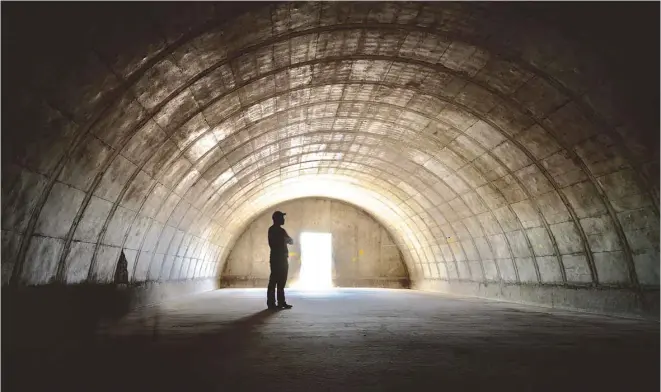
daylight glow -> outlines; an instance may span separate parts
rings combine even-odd
[[[301,257],[301,269],[298,281],[292,285],[295,289],[314,290],[329,289],[333,287],[331,272],[332,268],[332,238],[330,233],[321,233],[303,232],[300,237]]]

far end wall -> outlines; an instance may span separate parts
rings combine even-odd
[[[320,198],[308,198],[290,201],[269,209],[252,222],[236,242],[225,264],[221,277],[221,287],[266,287],[270,273],[267,235],[268,229],[272,224],[271,214],[278,209],[287,214],[284,227],[296,243],[289,247],[289,283],[298,279],[301,265],[299,241],[301,232],[331,232],[333,240],[333,281],[336,286],[345,287],[386,287],[397,288],[409,286],[409,275],[398,248],[384,227],[367,213],[358,208],[340,201]]]

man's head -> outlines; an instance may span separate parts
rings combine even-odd
[[[275,211],[272,216],[272,217],[274,224],[279,225],[284,225],[285,221],[285,216],[286,214],[280,211]]]

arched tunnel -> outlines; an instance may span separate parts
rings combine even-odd
[[[2,245],[3,385],[13,390],[70,389],[265,389],[393,390],[437,384],[459,390],[477,390],[507,382],[513,390],[543,390],[561,382],[564,388],[615,390],[637,386],[658,390],[659,242],[658,5],[435,2],[154,3],[36,4],[4,3],[2,20]],[[296,241],[289,255],[291,283],[302,268],[298,240],[304,231],[332,233],[333,290],[323,292],[288,290],[294,309],[264,313],[269,270],[267,233],[273,210],[286,212],[285,228]]]

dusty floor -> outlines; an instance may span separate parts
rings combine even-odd
[[[345,289],[323,292],[288,292],[292,310],[264,311],[264,290],[227,289],[194,296],[131,316],[86,343],[27,349],[4,356],[3,386],[8,390],[155,391],[389,391],[422,390],[476,391],[489,390],[527,391],[558,390],[659,391],[659,324],[655,323],[549,310],[525,306],[410,291]]]

